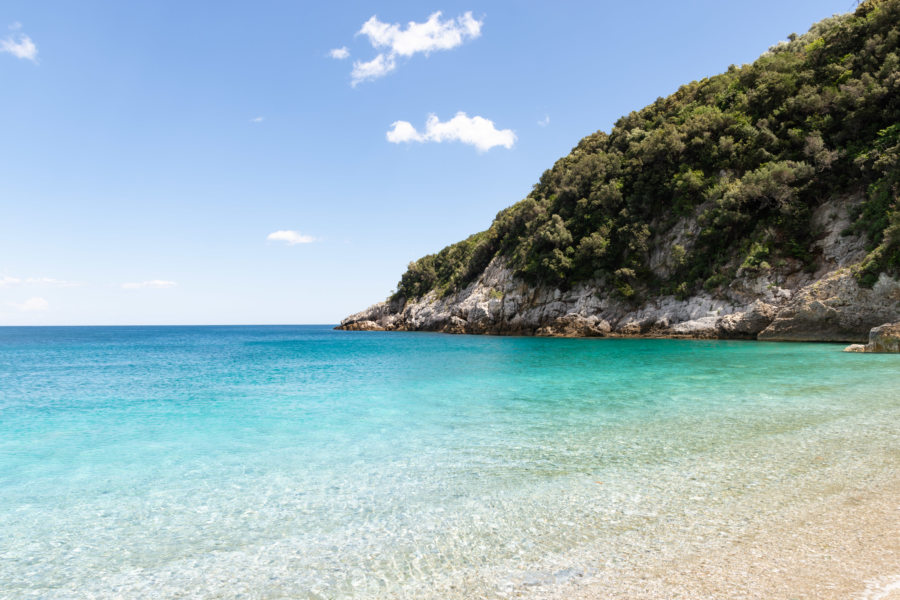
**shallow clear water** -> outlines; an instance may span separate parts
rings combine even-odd
[[[323,326],[271,327],[0,328],[0,598],[155,597],[341,598],[358,597],[492,597],[559,585],[607,569],[639,565],[643,553],[681,553],[751,528],[758,519],[840,486],[859,486],[894,473],[900,457],[900,356],[843,354],[836,345],[667,340],[521,338],[333,331]]]

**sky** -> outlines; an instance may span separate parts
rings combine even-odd
[[[144,2],[4,0],[0,5],[0,325],[206,324],[333,323],[389,296],[409,262],[488,227],[497,212],[526,196],[543,172],[591,132],[610,129],[616,120],[687,83],[751,61],[792,32],[804,33],[814,21],[853,9],[851,0],[658,1],[454,2],[148,1]]]

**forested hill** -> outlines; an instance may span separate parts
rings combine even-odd
[[[411,263],[397,286],[392,303],[417,299],[429,292],[440,298],[459,291],[480,276],[494,257],[501,257],[517,278],[536,288],[569,289],[583,281],[601,281],[624,302],[670,294],[680,298],[726,286],[740,270],[776,270],[802,264],[814,270],[818,232],[810,220],[816,208],[830,199],[844,196],[864,199],[853,208],[847,234],[865,237],[867,256],[852,269],[860,285],[872,286],[881,272],[900,273],[900,24],[900,0],[867,0],[852,13],[817,22],[807,33],[771,48],[752,64],[730,68],[725,73],[684,85],[672,95],[619,119],[610,133],[596,132],[582,139],[572,151],[544,173],[527,198],[500,212],[488,229]],[[693,219],[697,228],[667,250],[671,269],[651,269],[653,248],[682,219]]]

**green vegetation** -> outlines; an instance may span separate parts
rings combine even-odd
[[[814,236],[809,218],[816,207],[835,195],[858,193],[866,197],[854,216],[853,233],[867,235],[870,253],[856,273],[861,284],[872,285],[880,272],[900,273],[900,0],[867,0],[853,13],[821,21],[804,34],[772,48],[755,62],[682,87],[677,92],[619,120],[610,133],[592,133],[542,176],[528,197],[499,213],[489,229],[410,264],[398,285],[395,298],[416,298],[434,289],[441,295],[461,289],[478,276],[494,256],[503,256],[520,277],[533,284],[565,288],[587,279],[603,279],[628,299],[661,292],[686,296],[701,288],[714,289],[732,279],[739,268],[761,270],[793,260],[810,265],[816,258],[810,251]],[[664,233],[683,218],[696,220],[700,231],[672,254],[670,271],[663,279],[650,270],[650,252],[656,235]]]

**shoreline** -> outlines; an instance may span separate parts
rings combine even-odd
[[[441,587],[445,598],[466,598],[471,590],[493,589],[486,597],[544,600],[706,600],[710,599],[785,600],[900,600],[900,480],[897,476],[897,430],[888,419],[853,434],[843,425],[861,426],[864,422],[814,426],[801,438],[793,432],[776,433],[765,448],[748,439],[724,457],[716,447],[688,459],[694,464],[672,470],[662,465],[645,473],[637,489],[612,476],[583,485],[598,484],[596,506],[604,506],[604,496],[617,495],[622,502],[610,518],[585,513],[586,519],[570,525],[574,546],[531,562],[514,560],[458,579],[473,582],[471,588],[459,593]],[[591,493],[575,482],[565,486],[565,495],[590,500]],[[643,500],[630,494],[643,488]]]
[[[405,329],[368,329],[346,328],[339,325],[332,328],[337,331],[372,333],[413,333],[436,334],[454,336],[506,337],[517,338],[576,339],[627,339],[648,340],[653,339],[668,340],[717,341],[742,342],[780,343],[804,343],[841,345],[855,343],[849,340],[815,339],[761,339],[745,337],[718,337],[710,335],[695,335],[672,333],[628,333],[612,332],[601,335],[590,335],[555,333],[550,334],[530,333],[522,331],[494,332],[478,332],[419,329],[415,330]]]
[[[733,341],[781,342],[808,343],[846,345],[842,351],[852,353],[882,353],[891,354],[900,353],[900,322],[875,326],[868,332],[867,343],[860,343],[859,339],[834,338],[825,336],[782,339],[778,338],[718,335],[708,332],[697,332],[686,334],[668,330],[664,331],[634,332],[612,331],[604,333],[529,331],[518,330],[502,331],[464,331],[438,329],[434,330],[424,329],[410,330],[403,328],[387,329],[380,327],[360,327],[355,323],[348,325],[340,324],[332,329],[339,331],[386,331],[424,333],[437,333],[455,335],[480,335],[502,337],[534,337],[576,339],[602,338],[613,339],[674,339],[707,341],[712,340]]]
[[[559,337],[642,337],[720,339],[746,339],[774,341],[865,343],[872,328],[900,320],[900,281],[883,273],[871,288],[861,287],[848,267],[839,267],[782,288],[766,278],[737,281],[717,293],[703,292],[689,297],[651,296],[639,301],[625,301],[598,282],[581,284],[564,292],[559,289],[530,287],[519,280],[501,258],[493,259],[480,278],[458,292],[442,296],[433,290],[418,298],[391,298],[344,318],[336,328],[343,330],[407,331]]]
[[[651,531],[635,530],[629,547],[637,553],[637,560],[620,561],[608,553],[595,564],[596,569],[552,586],[520,587],[507,596],[543,600],[706,600],[710,599],[781,600],[900,600],[900,486],[893,449],[868,462],[864,444],[845,453],[834,447],[835,454],[818,445],[812,453],[823,472],[813,467],[804,476],[794,477],[786,488],[783,474],[773,472],[777,483],[765,485],[748,495],[728,499],[710,498],[711,502],[724,502],[718,517],[725,519],[726,527],[697,515],[685,530],[666,524]],[[562,567],[567,558],[559,556],[544,565],[546,574]],[[602,556],[603,545],[584,549],[588,555]],[[855,456],[845,463],[840,456]]]
[[[717,556],[690,552],[681,560],[669,563],[665,558],[652,562],[644,572],[606,573],[580,585],[568,585],[551,593],[532,596],[543,600],[629,598],[644,600],[673,599],[742,598],[750,600],[792,599],[900,600],[900,535],[900,481],[895,480],[875,490],[850,489],[833,496],[819,498],[793,516],[775,520],[768,527],[723,543]]]

